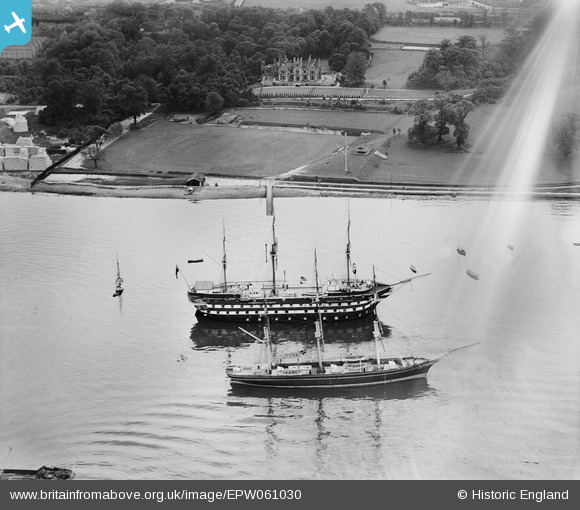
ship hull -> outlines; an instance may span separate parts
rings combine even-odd
[[[302,375],[242,374],[228,373],[231,385],[270,388],[298,388],[302,389],[313,388],[333,388],[360,387],[387,384],[422,378],[426,378],[428,372],[436,360],[429,360],[424,363],[410,367],[394,370],[379,370],[368,372],[363,372],[332,374],[323,373]]]
[[[315,295],[294,297],[282,295],[247,299],[232,294],[225,296],[211,296],[193,292],[188,293],[189,298],[196,308],[196,317],[233,322],[259,322],[266,311],[271,321],[300,321],[317,320],[320,316],[325,321],[349,320],[362,318],[372,314],[380,301],[392,293],[392,286],[383,285],[375,291],[369,291],[362,293],[344,293],[330,294],[316,297]]]

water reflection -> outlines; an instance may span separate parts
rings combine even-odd
[[[240,326],[250,333],[261,338],[262,334],[262,325],[258,323],[245,323],[241,324],[209,320],[207,319],[194,324],[190,331],[190,338],[193,344],[193,349],[205,349],[213,347],[237,347],[253,342],[251,338],[239,329]],[[350,344],[362,342],[368,342],[373,340],[373,325],[374,317],[365,317],[359,319],[334,323],[324,323],[325,344]],[[288,324],[271,322],[271,338],[273,343],[278,345],[284,342],[311,345],[314,341],[314,324],[310,322]],[[381,322],[384,338],[391,338],[391,327]]]
[[[552,215],[558,218],[574,218],[578,212],[578,202],[574,201],[550,201],[549,204],[550,211]]]

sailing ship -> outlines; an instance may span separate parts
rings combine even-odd
[[[194,285],[188,287],[188,298],[195,307],[197,317],[239,322],[259,322],[266,307],[273,321],[316,320],[319,315],[326,321],[358,319],[372,314],[380,301],[391,295],[395,288],[428,274],[419,275],[389,284],[376,281],[374,273],[372,279],[361,279],[356,276],[356,265],[351,262],[350,219],[349,213],[347,232],[346,255],[346,277],[330,279],[320,285],[308,285],[304,277],[295,283],[279,283],[276,278],[276,265],[278,250],[274,219],[272,223],[272,244],[269,254],[271,259],[272,277],[270,281],[243,281],[229,282],[227,278],[226,238],[224,227],[223,240],[223,254],[221,263],[223,274],[223,283],[216,283],[212,281],[196,281]]]
[[[117,274],[115,282],[115,290],[113,294],[113,298],[114,297],[120,296],[123,292],[124,288],[124,283],[120,273],[120,267],[119,263],[118,254],[117,255]]]
[[[264,338],[261,339],[240,328],[244,332],[266,347],[266,362],[255,364],[229,364],[226,368],[226,373],[230,380],[231,387],[292,388],[297,389],[320,388],[342,388],[371,386],[426,378],[429,370],[436,362],[453,351],[448,351],[431,358],[410,356],[392,357],[380,357],[379,343],[382,339],[379,322],[375,320],[373,333],[376,353],[375,357],[354,356],[344,357],[338,360],[325,360],[322,355],[324,340],[323,326],[321,318],[315,322],[315,334],[317,358],[312,361],[301,359],[305,354],[301,351],[295,358],[281,357],[275,360],[270,339],[268,313],[264,317]],[[462,349],[469,346],[465,346],[454,350]]]

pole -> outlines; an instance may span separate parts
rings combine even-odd
[[[275,297],[277,295],[276,284],[276,268],[277,246],[277,241],[275,231],[275,217],[273,217],[272,227],[273,237],[272,247],[270,252],[272,264],[272,286],[273,284],[272,292]]]
[[[345,173],[348,174],[348,164],[347,160],[348,146],[347,136],[347,132],[345,130]]]

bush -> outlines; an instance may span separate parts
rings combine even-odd
[[[501,98],[505,93],[505,86],[488,85],[479,88],[475,90],[472,96],[472,101],[479,103],[493,103],[497,100]]]

